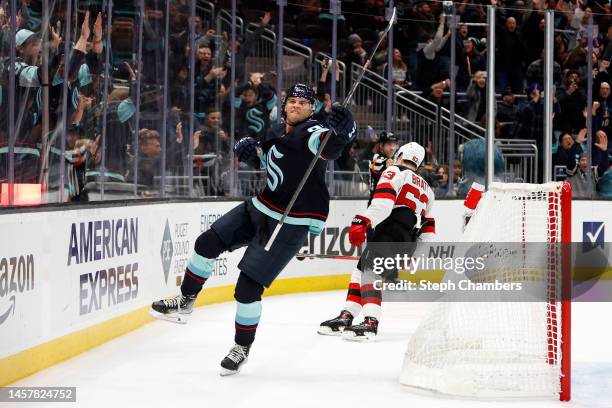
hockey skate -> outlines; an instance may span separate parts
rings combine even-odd
[[[318,330],[318,334],[324,335],[339,336],[345,328],[351,325],[354,317],[351,313],[344,309],[340,314],[340,315],[332,319],[322,322]]]
[[[221,369],[220,376],[226,376],[237,374],[240,370],[242,365],[248,361],[248,357],[251,346],[243,346],[235,344],[230,351],[226,357],[222,360],[221,365]]]
[[[149,313],[152,316],[161,320],[164,320],[180,324],[187,324],[187,317],[192,313],[194,304],[196,299],[196,295],[187,296],[179,295],[177,297],[156,301],[152,303],[152,308]]]
[[[343,339],[351,341],[370,341],[374,340],[377,334],[378,322],[377,318],[366,316],[363,322],[359,324],[347,327],[343,330],[342,335]]]

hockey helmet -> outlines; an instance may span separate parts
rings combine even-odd
[[[398,150],[396,155],[396,159],[400,159],[405,161],[409,161],[415,164],[418,169],[425,157],[425,149],[419,144],[415,142],[411,142],[401,146]]]
[[[379,141],[377,141],[381,144],[390,143],[397,143],[398,141],[397,137],[391,132],[382,131],[379,136]]]
[[[282,108],[281,106],[282,117],[286,118],[285,108],[287,100],[291,97],[298,97],[307,99],[311,103],[313,114],[316,107],[315,100],[315,94],[314,90],[310,87],[302,83],[297,83],[287,90],[285,99],[283,101]]]

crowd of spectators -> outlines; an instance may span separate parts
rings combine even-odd
[[[253,72],[248,64],[265,29],[278,25],[275,0],[238,1],[238,13],[257,26],[231,42],[230,33],[202,14],[190,17],[188,0],[171,1],[167,53],[165,49],[165,1],[146,0],[143,23],[142,60],[137,64],[138,1],[115,1],[110,33],[106,33],[106,15],[98,7],[74,10],[69,56],[64,55],[65,4],[56,1],[48,26],[41,23],[42,0],[23,0],[18,2],[15,44],[17,49],[15,108],[16,133],[15,180],[26,182],[54,176],[53,159],[45,160],[48,151],[57,153],[63,134],[63,116],[67,118],[66,150],[59,153],[71,176],[70,197],[74,200],[84,199],[84,186],[91,181],[143,184],[144,195],[157,190],[162,169],[168,176],[185,177],[189,172],[208,179],[210,194],[222,194],[229,189],[224,174],[240,168],[237,163],[230,163],[232,111],[235,116],[233,139],[249,136],[262,140],[274,133],[279,116],[276,105],[283,92],[276,89],[276,72]],[[544,10],[555,9],[554,120],[554,165],[562,168],[562,178],[591,180],[592,185],[582,185],[588,195],[608,170],[612,144],[607,142],[612,134],[609,66],[612,55],[611,3],[594,0],[490,0],[497,8],[496,50],[497,134],[501,138],[534,140],[543,155],[543,76]],[[390,74],[394,83],[448,109],[451,84],[456,90],[457,110],[466,120],[484,126],[486,119],[487,52],[486,1],[466,0],[454,3],[458,19],[455,44],[451,42],[450,18],[441,1],[396,1],[399,20],[394,27],[394,47],[389,51],[384,40],[368,69],[386,77]],[[364,64],[386,23],[384,0],[344,1],[339,19],[339,59],[347,65]],[[329,0],[305,0],[298,4],[289,2],[285,14],[286,35],[318,51],[329,52],[330,23]],[[10,15],[6,0],[0,0],[1,99],[0,155],[5,154],[8,141],[8,63],[10,36]],[[352,171],[368,159],[377,131],[347,150],[335,165],[337,170]],[[439,195],[446,194],[449,166],[429,145],[426,170]],[[315,115],[323,121],[330,108],[331,65],[325,60],[316,83],[317,103]],[[593,104],[587,113],[587,30],[590,16],[594,17],[593,62]],[[594,177],[583,177],[589,170],[583,167],[587,122],[592,125]],[[48,77],[49,115],[47,123],[43,119],[43,80]],[[235,54],[235,104],[230,106],[232,50]],[[191,86],[191,23],[195,29],[195,64]],[[463,179],[461,160],[452,166],[454,181]],[[49,44],[48,71],[43,75],[42,49]],[[67,112],[63,113],[62,98],[65,87],[68,93]],[[214,2],[217,9],[229,9],[229,1]],[[0,179],[6,179],[7,165],[0,166]],[[455,67],[451,67],[451,46],[456,53]],[[372,104],[356,94],[356,103]],[[63,84],[64,70],[68,70],[68,84]],[[220,171],[210,174],[212,161]],[[391,67],[386,63],[391,50]],[[166,58],[168,77],[164,81]],[[188,162],[190,147],[194,158]]]

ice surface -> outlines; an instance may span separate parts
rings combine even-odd
[[[326,292],[266,297],[263,302],[263,314],[249,361],[238,376],[219,377],[219,363],[233,344],[235,306],[232,302],[198,308],[186,326],[158,321],[18,382],[13,386],[77,386],[77,403],[64,404],[66,407],[111,408],[134,407],[276,407],[436,407],[571,407],[612,408],[612,303],[574,303],[573,308],[573,397],[570,403],[540,400],[503,402],[460,400],[413,393],[399,385],[398,379],[408,338],[430,306],[426,304],[388,303],[383,305],[383,316],[377,341],[373,343],[351,343],[336,337],[319,336],[316,332],[319,323],[336,315],[343,303],[345,291]],[[41,407],[40,403],[20,403],[19,407]],[[65,406],[54,402],[53,407]]]

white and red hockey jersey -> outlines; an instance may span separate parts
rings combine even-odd
[[[392,211],[397,208],[410,208],[415,214],[418,221],[416,227],[421,229],[421,234],[417,240],[428,241],[433,239],[435,232],[435,221],[431,214],[431,210],[436,196],[426,181],[412,170],[404,166],[393,165],[386,169],[381,175],[373,195],[371,204],[362,215],[370,220],[373,228],[388,218]]]

